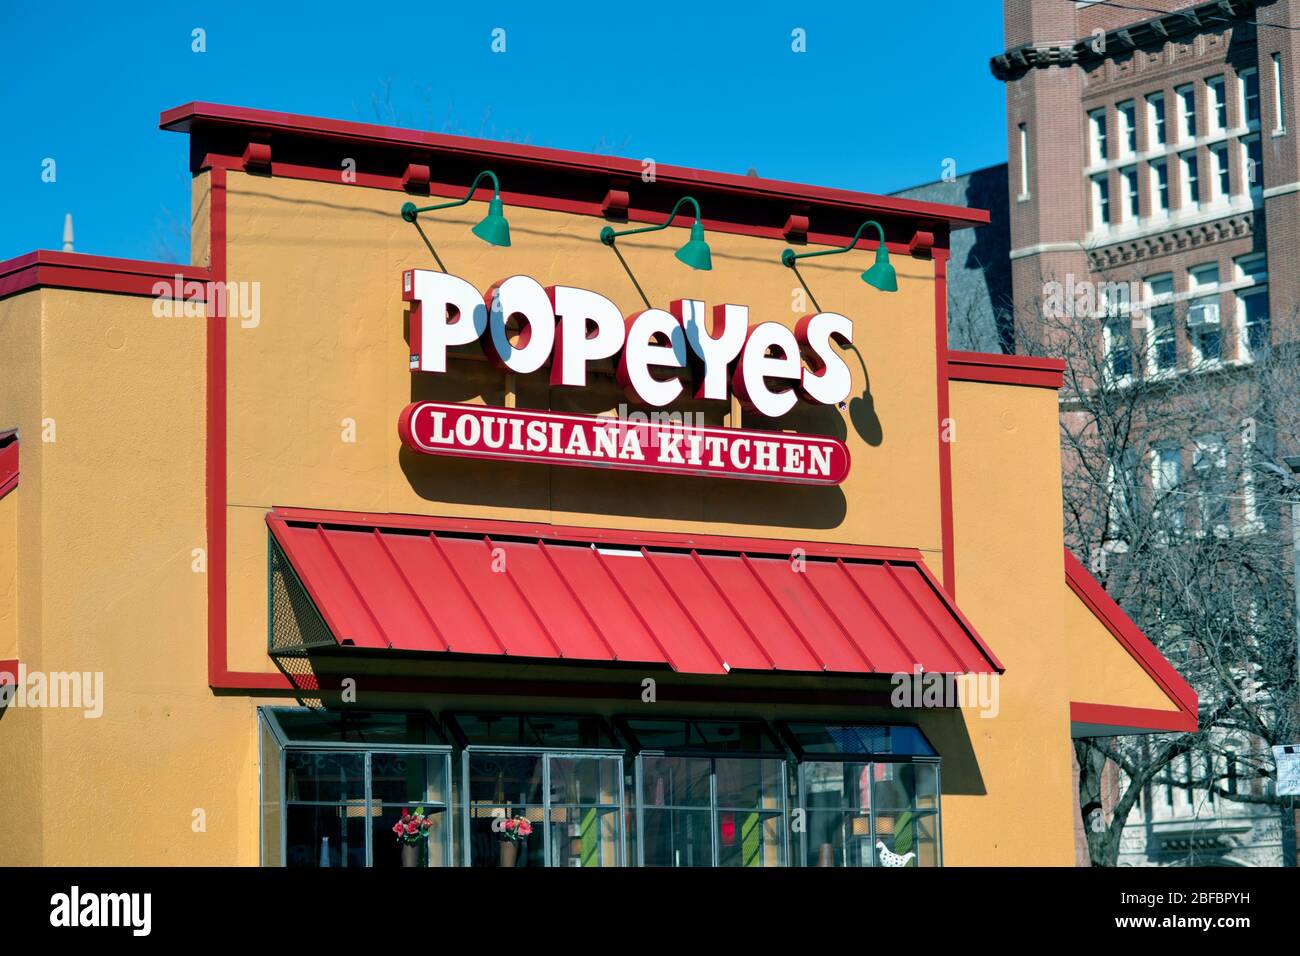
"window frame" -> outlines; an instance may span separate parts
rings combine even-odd
[[[1193,149],[1179,153],[1180,173],[1180,212],[1194,211],[1200,208],[1202,204],[1202,191],[1200,187],[1200,181],[1199,158],[1197,150]]]
[[[810,815],[813,811],[808,797],[807,767],[812,764],[827,763],[865,765],[873,785],[870,805],[867,809],[870,822],[870,843],[875,861],[875,843],[877,839],[876,817],[878,804],[875,794],[875,764],[919,764],[933,767],[935,776],[935,808],[923,812],[933,816],[936,822],[937,866],[943,868],[942,789],[942,758],[919,727],[913,724],[882,724],[839,722],[806,719],[777,721],[776,727],[793,755],[798,806],[805,812],[805,824],[799,835],[799,867],[810,867]],[[906,727],[916,731],[932,752],[928,754],[905,754],[858,752],[824,753],[807,751],[800,747],[790,728],[792,724],[824,724],[828,726],[867,727]]]
[[[1195,84],[1187,83],[1176,87],[1174,92],[1177,99],[1178,117],[1178,143],[1194,142],[1196,138],[1197,111],[1196,106],[1196,95]]]
[[[1089,127],[1089,166],[1101,166],[1109,160],[1109,140],[1107,126],[1108,121],[1106,108],[1100,107],[1087,112]]]
[[[1244,128],[1257,129],[1261,125],[1262,113],[1261,90],[1259,73],[1257,67],[1251,66],[1237,71],[1236,77],[1237,81],[1238,105],[1240,116],[1240,127]],[[1255,115],[1253,119],[1249,116],[1249,104],[1252,98],[1248,92],[1252,78],[1254,87],[1253,99],[1254,103]]]
[[[704,807],[684,807],[673,804],[661,806],[648,804],[645,798],[645,758],[668,757],[710,760],[709,786],[710,868],[721,868],[719,813],[753,810],[722,805],[719,799],[717,784],[719,759],[774,761],[779,765],[781,777],[777,789],[781,805],[774,810],[755,810],[781,820],[780,869],[791,867],[791,842],[789,814],[790,782],[790,753],[782,738],[767,722],[757,718],[740,718],[734,721],[711,717],[679,716],[660,718],[631,718],[615,717],[614,724],[634,754],[633,791],[636,833],[635,867],[645,869],[645,810],[673,809],[701,812]],[[711,748],[707,746],[657,747],[643,745],[631,725],[633,720],[651,720],[665,723],[708,724],[750,722],[758,725],[775,747],[765,750]]]
[[[1145,95],[1144,100],[1147,107],[1147,150],[1151,151],[1167,145],[1168,133],[1166,98],[1163,91],[1156,91]]]
[[[1170,215],[1170,209],[1169,166],[1167,158],[1152,160],[1148,165],[1149,174],[1151,178],[1150,187],[1151,195],[1150,218],[1162,218]]]
[[[473,755],[536,756],[542,760],[541,806],[546,824],[551,823],[551,810],[569,804],[552,804],[550,784],[550,764],[553,759],[617,759],[617,816],[619,832],[616,868],[628,866],[626,812],[627,794],[625,781],[627,749],[622,739],[605,718],[598,715],[548,712],[482,711],[458,710],[444,714],[447,729],[459,747],[460,799],[457,805],[460,815],[462,845],[458,865],[472,869],[472,806],[470,786],[470,760]],[[594,719],[599,722],[601,732],[609,738],[609,746],[588,747],[485,743],[472,743],[458,719],[485,715],[503,718],[526,719],[530,718],[549,719],[573,718]],[[552,837],[550,825],[542,826],[543,844],[542,849],[543,869],[551,868]],[[613,804],[593,804],[608,811]]]
[[[1280,52],[1275,52],[1271,55],[1273,86],[1274,132],[1280,134],[1285,133],[1286,129],[1284,118],[1285,96],[1283,82],[1283,75]]]
[[[1211,145],[1206,149],[1212,164],[1211,177],[1214,188],[1214,193],[1210,200],[1211,203],[1230,203],[1234,194],[1231,185],[1230,155],[1228,144],[1224,142]]]
[[[1093,232],[1108,232],[1113,226],[1108,173],[1100,173],[1090,177],[1091,207],[1093,222]]]
[[[357,753],[364,757],[364,804],[368,822],[372,820],[370,812],[376,804],[372,788],[372,756],[376,754],[416,754],[441,757],[445,794],[444,802],[436,804],[424,800],[424,806],[440,806],[447,815],[447,826],[442,827],[443,857],[449,867],[455,866],[453,833],[455,806],[450,763],[452,748],[448,743],[416,744],[399,744],[387,743],[371,745],[355,741],[292,740],[276,718],[279,713],[311,713],[314,708],[267,705],[256,707],[258,732],[259,866],[287,867],[288,828],[287,823],[287,755],[289,751]],[[267,842],[265,804],[266,732],[276,742],[279,777],[279,863],[267,864]],[[335,713],[375,714],[390,713],[421,713],[435,730],[440,730],[430,714],[416,711],[350,710],[330,709]],[[366,869],[374,868],[373,825],[366,828]],[[297,801],[296,805],[340,806],[347,805],[341,801]]]
[[[1140,179],[1137,165],[1129,165],[1119,170],[1123,194],[1123,210],[1126,222],[1136,225],[1141,221],[1140,194]]]
[[[1258,349],[1252,348],[1249,342],[1250,325],[1247,316],[1247,303],[1249,299],[1263,298],[1266,302],[1264,320],[1255,324],[1264,326],[1268,333],[1270,342],[1272,329],[1271,316],[1271,305],[1267,280],[1235,290],[1234,295],[1237,315],[1236,320],[1238,343],[1238,359],[1244,362],[1255,362],[1269,346]]]
[[[1115,110],[1117,121],[1118,145],[1117,158],[1129,158],[1135,156],[1138,152],[1138,137],[1137,130],[1138,124],[1136,103],[1132,98],[1116,103]]]
[[[1207,108],[1207,133],[1211,135],[1224,132],[1229,128],[1229,121],[1227,105],[1227,97],[1226,78],[1223,73],[1204,78]]]

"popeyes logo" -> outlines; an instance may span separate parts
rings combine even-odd
[[[727,401],[733,392],[746,406],[771,419],[788,414],[798,401],[835,406],[848,398],[852,384],[849,368],[832,346],[852,345],[852,323],[840,313],[821,312],[803,317],[793,330],[773,321],[750,325],[746,305],[717,304],[708,323],[704,301],[675,299],[667,310],[652,308],[624,317],[610,299],[585,289],[559,285],[544,287],[529,276],[515,275],[495,283],[484,295],[460,277],[426,270],[404,271],[403,299],[410,303],[410,370],[445,373],[449,350],[479,341],[488,360],[502,370],[526,376],[548,368],[552,386],[585,387],[590,363],[613,360],[615,378],[631,400],[661,409],[682,398],[689,385],[695,399]],[[511,409],[414,403],[404,410],[398,430],[407,446],[423,453],[545,461],[551,463],[837,484],[848,471],[848,450],[839,439],[740,429],[636,424],[598,416],[568,416]]]

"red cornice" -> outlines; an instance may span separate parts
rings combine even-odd
[[[947,374],[950,381],[964,381],[1059,389],[1063,386],[1065,364],[1063,360],[1006,354],[950,351],[947,358]]]
[[[131,260],[52,250],[38,250],[0,263],[0,298],[41,287],[75,289],[145,296],[152,296],[157,282],[174,282],[177,274],[185,281],[206,281],[209,277],[208,270],[196,266]]]
[[[812,224],[805,241],[818,244],[842,243],[867,215],[883,221],[891,250],[906,254],[920,235],[940,248],[946,247],[948,230],[989,223],[988,211],[657,163],[651,183],[644,180],[642,161],[570,151],[207,103],[189,103],[161,113],[160,128],[192,134],[191,161],[195,169],[216,166],[248,170],[248,146],[258,143],[264,161],[255,171],[267,175],[340,183],[340,157],[354,160],[354,185],[405,192],[411,188],[410,169],[413,164],[433,170],[427,193],[440,196],[463,195],[466,180],[487,163],[502,175],[502,197],[508,203],[599,217],[605,215],[610,189],[630,193],[629,222],[663,218],[663,207],[685,190],[702,201],[706,229],[785,240],[790,216],[801,216]]]
[[[1138,727],[1155,731],[1195,731],[1197,727],[1198,695],[1080,562],[1066,549],[1064,553],[1066,581],[1070,588],[1177,707],[1177,712],[1076,702],[1071,703],[1072,722],[1078,723],[1122,727]]]

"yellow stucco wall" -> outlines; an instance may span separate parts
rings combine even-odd
[[[229,185],[229,280],[260,283],[258,321],[229,320],[228,541],[229,667],[268,672],[265,511],[273,505],[480,517],[919,547],[936,574],[941,566],[932,263],[895,256],[901,291],[887,296],[861,284],[862,254],[810,262],[802,271],[822,307],[851,317],[863,363],[848,355],[857,397],[848,411],[803,408],[786,425],[846,438],[854,467],[843,487],[817,488],[421,458],[399,450],[396,415],[414,397],[502,403],[505,382],[484,363],[463,359],[447,377],[410,375],[403,329],[400,270],[432,264],[415,230],[395,215],[403,196],[378,190],[231,174]],[[204,548],[204,333],[201,319],[155,318],[148,298],[47,290],[0,300],[0,427],[23,428],[23,482],[17,494],[17,654],[34,667],[104,673],[104,716],[91,720],[72,710],[10,710],[0,721],[0,766],[24,768],[1,779],[0,863],[256,863],[258,858],[256,705],[270,700],[215,694],[207,687]],[[948,865],[1072,863],[1068,702],[1072,685],[1063,623],[1060,494],[1054,391],[957,383],[951,388],[957,577],[961,606],[1007,668],[996,717],[937,711],[919,719],[944,757],[944,857]],[[596,241],[601,219],[511,208],[512,248],[488,248],[469,235],[482,203],[422,220],[447,268],[482,289],[511,273],[598,290],[630,314],[641,305],[615,256]],[[783,242],[712,233],[713,272],[692,273],[670,255],[686,234],[675,229],[620,245],[654,306],[682,296],[750,305],[752,321],[795,322],[795,280],[776,260]],[[517,382],[520,405],[606,412],[624,399],[610,384],[556,396],[536,377]],[[91,806],[103,821],[92,837],[62,825],[50,808]],[[206,175],[195,182],[195,261],[206,261]],[[57,440],[37,442],[42,419],[55,421]],[[206,832],[193,832],[195,810],[205,813]],[[888,719],[864,708],[859,719]]]
[[[949,862],[983,862],[1003,865],[1074,864],[1067,651],[1063,629],[1060,479],[1056,391],[956,381],[951,386],[950,412],[955,424],[953,455],[954,541],[957,601],[1007,668],[1000,685],[998,717],[990,720],[966,709],[966,726],[977,763],[969,793],[945,795],[945,859]],[[945,788],[952,774],[945,764]]]
[[[1070,665],[1070,700],[1079,703],[1102,703],[1110,705],[1175,712],[1178,707],[1073,591],[1066,587],[1064,591],[1065,611],[1065,624]]]

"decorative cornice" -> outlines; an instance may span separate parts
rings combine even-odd
[[[1014,48],[991,58],[990,69],[996,78],[1004,81],[1017,79],[1032,69],[1100,61],[1116,53],[1127,53],[1138,48],[1163,45],[1167,41],[1198,33],[1219,25],[1245,20],[1256,8],[1258,0],[1212,0],[1190,8],[1168,13],[1143,21],[1114,29],[1106,33],[1102,42],[1091,36],[1067,46],[1037,46],[1029,44]]]
[[[1095,271],[1100,271],[1229,240],[1251,236],[1263,228],[1262,218],[1257,226],[1255,210],[1248,210],[1216,220],[1173,228],[1165,231],[1088,249],[1089,266]]]

